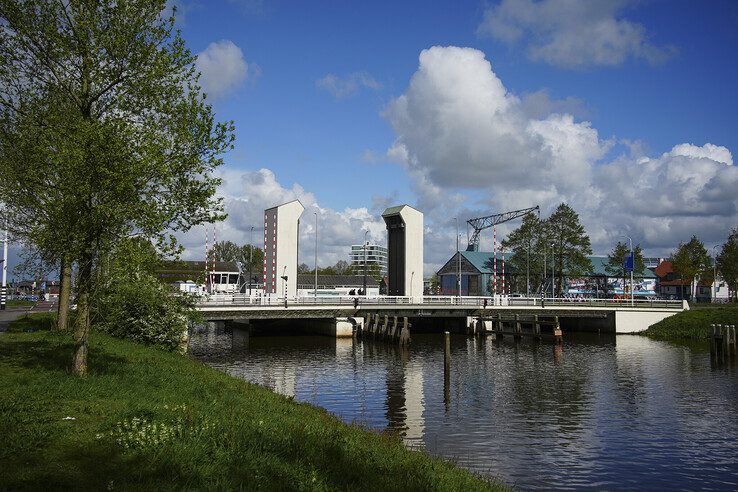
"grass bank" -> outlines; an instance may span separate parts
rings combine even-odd
[[[650,326],[643,334],[655,339],[665,340],[686,339],[708,340],[710,324],[733,324],[738,325],[738,304],[727,304],[723,305],[693,305],[690,310],[679,313]]]
[[[36,302],[24,300],[14,299],[12,300],[7,300],[5,305],[9,308],[20,307],[29,307],[33,306],[37,303]]]
[[[269,390],[226,375],[187,358],[93,332],[89,349],[89,377],[83,381],[67,373],[73,343],[70,334],[41,331],[29,333],[28,319],[0,337],[0,490],[55,488],[94,489],[246,489],[317,490],[344,489],[367,490],[488,490],[502,487],[425,453],[405,449],[398,438],[347,425],[323,410],[277,395]]]

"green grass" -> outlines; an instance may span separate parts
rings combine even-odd
[[[70,334],[44,331],[24,332],[16,327],[0,338],[0,490],[38,489],[42,488],[92,490],[109,488],[131,490],[214,489],[324,490],[339,489],[368,490],[477,490],[502,489],[500,485],[419,451],[408,451],[396,436],[380,434],[345,424],[324,410],[277,395],[265,388],[235,379],[190,359],[95,332],[90,336],[89,375],[84,381],[68,373],[73,343]]]
[[[31,313],[23,316],[11,322],[8,329],[9,332],[27,332],[46,331],[50,330],[55,322],[56,317],[54,313],[44,312],[39,312],[35,313]]]
[[[733,324],[738,325],[738,304],[710,305],[693,305],[690,310],[681,312],[650,326],[643,334],[652,338],[661,340],[686,339],[709,339],[710,324]]]
[[[10,308],[19,307],[27,307],[34,306],[36,303],[32,301],[23,300],[19,300],[15,299],[17,300],[7,300],[6,303],[6,307]]]

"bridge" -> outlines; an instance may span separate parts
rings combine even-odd
[[[494,296],[490,297],[442,296],[316,297],[286,298],[236,295],[215,295],[203,298],[196,305],[206,321],[226,321],[248,324],[254,321],[302,321],[319,328],[321,332],[335,336],[351,336],[359,325],[363,326],[365,315],[370,314],[410,319],[414,328],[465,330],[471,325],[496,314],[529,317],[536,315],[543,319],[557,317],[564,329],[629,333],[638,332],[663,319],[689,308],[687,301],[602,299],[579,299]]]

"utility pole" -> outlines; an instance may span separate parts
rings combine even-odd
[[[363,288],[364,296],[367,297],[367,256],[368,242],[367,237],[369,230],[366,230],[364,234],[363,250],[363,259],[364,257],[363,265]]]
[[[317,212],[314,212],[315,218],[315,250],[314,273],[314,299],[317,300],[318,278],[318,262],[317,264],[318,258],[318,217]]]
[[[529,240],[527,245],[526,252],[527,252],[526,259],[526,297],[530,297],[530,257],[530,242]]]
[[[252,291],[252,283],[253,277],[252,273],[253,257],[253,234],[254,228],[252,225],[250,228],[250,237],[249,260],[249,297],[251,297]]]
[[[630,254],[631,263],[630,268],[630,302],[632,307],[634,304],[633,281],[633,272],[635,264],[635,260],[634,256],[632,240],[630,236],[625,235],[621,235],[621,237],[625,237],[629,240]]]

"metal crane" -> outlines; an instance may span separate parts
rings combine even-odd
[[[481,231],[488,228],[526,215],[536,210],[540,216],[540,209],[538,205],[534,207],[487,216],[483,217],[470,219],[467,222],[474,230],[473,234],[468,239],[467,251],[479,251],[479,237]]]

